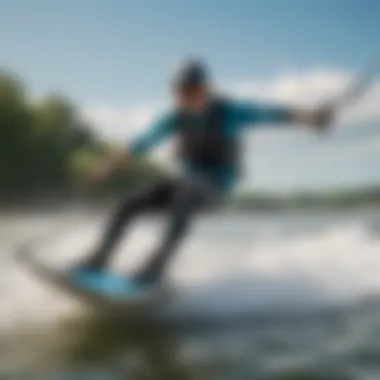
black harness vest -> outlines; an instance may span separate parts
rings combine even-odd
[[[179,158],[192,165],[208,167],[237,167],[238,149],[237,140],[225,135],[224,128],[226,120],[227,102],[225,99],[216,98],[205,111],[205,114],[200,116],[203,124],[199,125],[199,120],[194,120],[194,116],[182,112],[178,112],[175,123],[179,142]]]

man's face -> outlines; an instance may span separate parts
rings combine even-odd
[[[178,88],[174,89],[174,97],[178,107],[182,110],[195,113],[200,111],[204,108],[208,101],[209,97],[209,92],[207,87],[202,85],[203,86],[195,86],[190,88],[182,89]]]

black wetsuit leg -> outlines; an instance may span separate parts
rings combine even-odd
[[[180,242],[182,242],[187,233],[195,215],[205,208],[211,208],[217,205],[221,198],[221,193],[217,186],[206,180],[202,179],[193,178],[190,180],[185,180],[178,183],[174,190],[173,198],[169,205],[169,218],[168,225],[160,245],[152,254],[150,259],[136,275],[138,281],[151,283],[161,278],[165,269],[166,269],[171,258],[173,257]]]
[[[110,223],[107,227],[98,247],[95,251],[81,266],[88,269],[93,269],[100,270],[107,266],[113,252],[123,233],[127,233],[132,221],[138,216],[143,213],[151,210],[158,209],[167,208],[167,206],[173,198],[174,190],[177,186],[174,180],[164,179],[166,180],[160,180],[137,189],[133,193],[128,195],[126,199],[118,206],[115,214],[111,219]]]

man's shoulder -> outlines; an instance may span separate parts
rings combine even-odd
[[[214,94],[212,100],[213,100],[213,104],[216,104],[226,106],[230,106],[234,101],[232,97],[226,94],[220,93],[216,93],[218,94]]]
[[[228,110],[233,112],[234,111],[238,111],[250,109],[251,110],[256,109],[259,107],[259,103],[257,101],[253,100],[244,99],[230,95],[223,94],[219,94],[215,97],[217,104],[218,104],[224,107]]]

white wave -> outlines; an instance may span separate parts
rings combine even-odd
[[[233,244],[229,247],[224,242],[221,249],[207,250],[208,259],[199,261],[194,259],[190,273],[187,269],[191,260],[190,255],[177,265],[177,277],[183,280],[184,276],[194,284],[201,280],[203,285],[182,300],[181,308],[188,312],[237,315],[252,312],[292,312],[297,313],[350,303],[368,295],[380,293],[380,279],[378,275],[380,268],[380,241],[372,240],[365,228],[361,226],[343,227],[334,228],[323,233],[286,239],[259,241],[253,242],[237,255],[237,251]]]
[[[373,238],[365,221],[359,219],[354,221],[322,223],[324,228],[308,229],[304,231],[298,226],[292,234],[262,234],[263,226],[256,222],[251,231],[246,224],[245,233],[235,231],[233,221],[228,229],[228,223],[215,221],[212,228],[201,224],[170,266],[169,278],[184,294],[173,306],[175,311],[188,315],[194,313],[200,315],[239,315],[248,313],[290,311],[297,313],[344,302],[350,302],[364,296],[380,293],[380,241]],[[55,317],[74,310],[75,301],[49,287],[15,265],[10,255],[3,263],[0,279],[0,330]],[[48,245],[40,252],[53,264],[63,266],[70,263],[92,247],[101,232],[101,222],[86,228],[76,228],[74,233],[64,235],[53,243]],[[113,266],[120,272],[133,269],[142,263],[159,237],[156,223],[142,221],[132,232],[130,239],[124,238]],[[278,231],[280,222],[273,219],[271,223],[265,222],[269,232]]]

